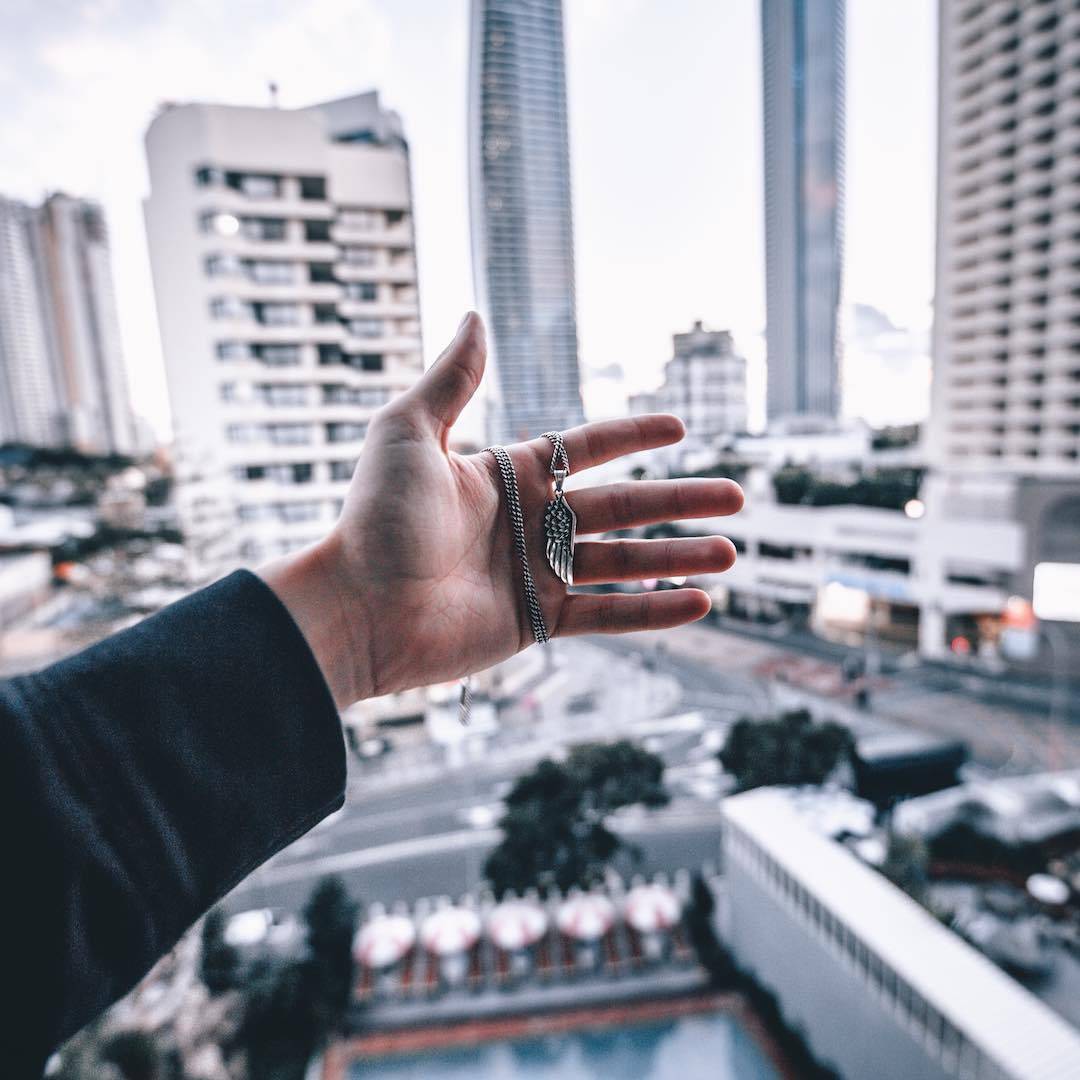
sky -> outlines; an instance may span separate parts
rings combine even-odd
[[[140,204],[148,189],[142,137],[162,100],[268,104],[268,82],[277,82],[282,107],[294,107],[374,87],[403,117],[411,144],[425,353],[433,360],[473,301],[468,232],[466,121],[468,1],[460,0],[49,0],[4,0],[0,19],[0,194],[34,200],[57,189],[102,200],[110,223],[122,335],[135,408],[164,437],[170,424]],[[656,386],[674,334],[701,318],[709,327],[731,329],[751,362],[752,409],[761,409],[764,308],[760,56],[757,0],[565,0],[580,352],[585,372],[619,364],[629,391]],[[848,0],[846,299],[873,304],[900,326],[926,330],[933,288],[935,9],[934,0]],[[594,382],[588,405],[605,412],[609,380]]]

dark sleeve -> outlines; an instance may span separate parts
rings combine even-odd
[[[255,575],[240,571],[108,639],[38,673],[0,682],[0,801],[5,842],[0,853],[4,983],[16,991],[16,1008],[2,1010],[4,1076],[34,1075],[53,1048],[132,986],[196,918],[254,868],[342,804],[345,779],[344,749],[338,713],[307,642],[275,594]]]

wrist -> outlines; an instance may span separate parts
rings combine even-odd
[[[352,598],[342,567],[342,555],[336,531],[317,544],[259,567],[256,572],[281,600],[307,641],[337,706],[343,708],[364,697],[371,696],[370,681],[362,672],[368,651],[358,639],[363,631],[363,620],[359,604]]]

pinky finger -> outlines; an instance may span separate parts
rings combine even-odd
[[[556,637],[596,633],[618,634],[646,630],[667,629],[699,620],[709,611],[711,604],[708,594],[699,589],[686,588],[632,595],[620,594],[575,594],[566,596],[557,627]]]

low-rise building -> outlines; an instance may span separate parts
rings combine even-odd
[[[879,1080],[935,1080],[958,1077],[1028,1080],[1063,1080],[1075,1076],[1080,1054],[1080,1033],[888,881],[841,846],[807,826],[781,790],[761,789],[725,800],[723,843],[727,898],[722,930],[738,963],[775,996],[785,1021],[800,1031],[816,1058],[845,1078],[875,1077]]]

